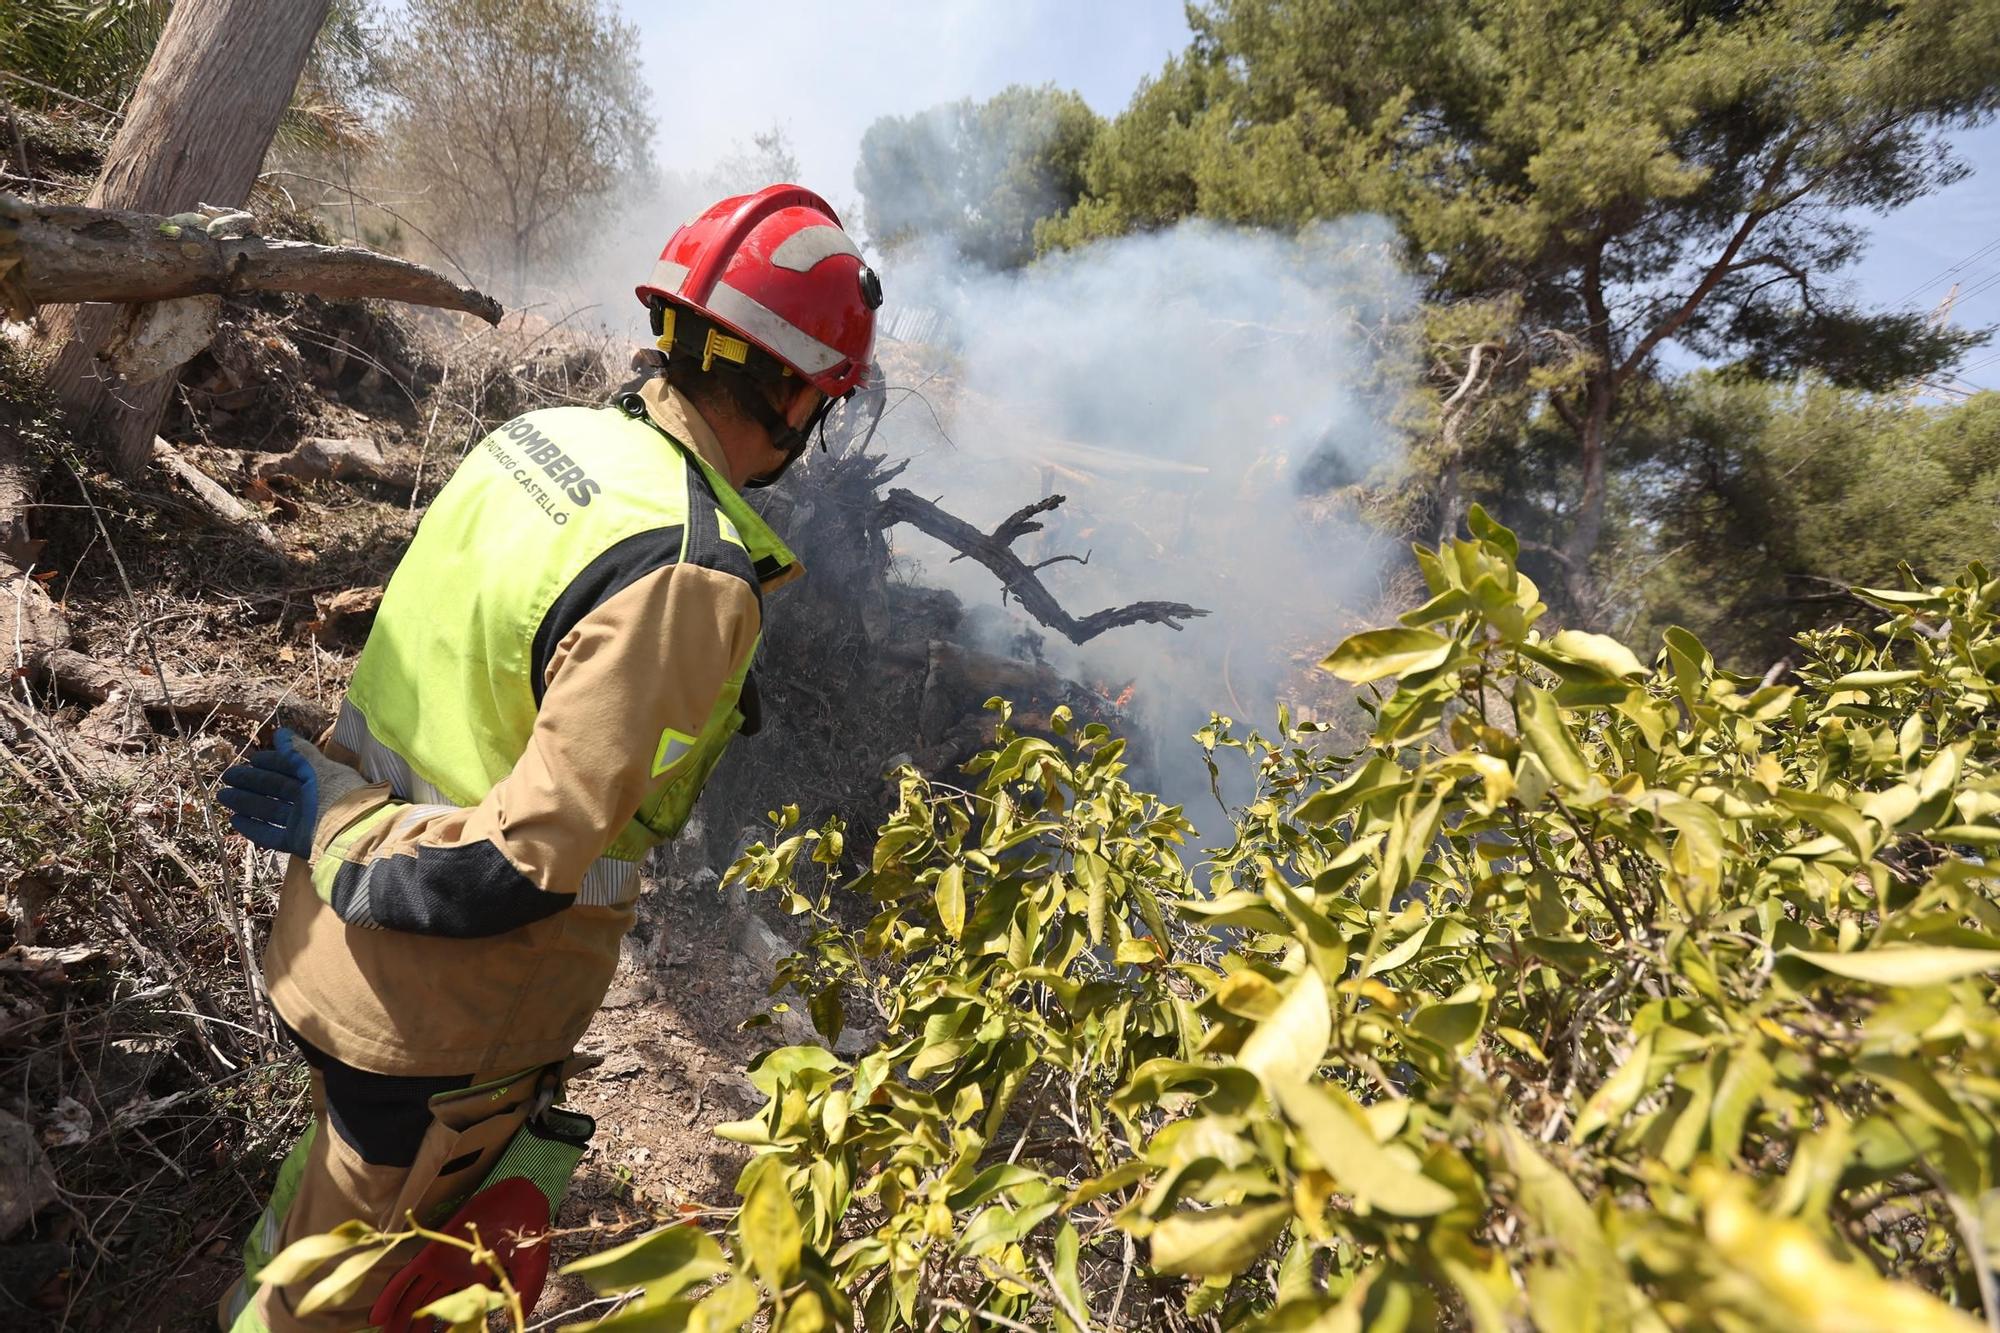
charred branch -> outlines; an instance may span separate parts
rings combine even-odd
[[[1013,514],[988,534],[902,487],[888,492],[877,515],[882,528],[905,522],[987,567],[1000,581],[1005,591],[1039,622],[1079,645],[1110,629],[1144,623],[1158,623],[1179,631],[1183,620],[1206,616],[1208,611],[1179,602],[1149,601],[1101,610],[1081,618],[1070,616],[1034,573],[1050,561],[1031,568],[1010,549],[1012,540],[1042,527],[1031,519],[1060,505],[1065,497],[1054,494]]]
[[[32,204],[0,194],[0,298],[24,318],[36,305],[105,302],[140,304],[192,296],[257,291],[303,292],[331,299],[383,299],[466,312],[497,325],[502,312],[499,302],[471,288],[461,287],[427,267],[360,248],[249,236],[210,235],[207,229],[156,215],[58,204]]]
[[[1035,516],[1051,511],[1065,502],[1066,496],[1059,494],[1050,494],[1042,499],[1022,507],[996,527],[990,535],[992,541],[1002,546],[1009,546],[1021,537],[1043,529],[1043,524],[1032,521]]]

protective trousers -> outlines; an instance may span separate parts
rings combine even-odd
[[[481,1184],[523,1124],[555,1096],[566,1068],[552,1067],[448,1077],[389,1077],[355,1069],[308,1046],[294,1035],[311,1069],[314,1120],[283,1162],[270,1202],[244,1246],[245,1276],[222,1300],[217,1325],[227,1333],[348,1333],[371,1326],[367,1314],[385,1285],[424,1243],[415,1240],[380,1260],[351,1295],[302,1317],[295,1308],[329,1268],[285,1289],[257,1285],[254,1278],[268,1260],[293,1242],[358,1219],[387,1232],[406,1228],[406,1211],[428,1225],[440,1221]]]

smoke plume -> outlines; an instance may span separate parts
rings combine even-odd
[[[905,257],[884,262],[886,328],[917,328],[950,351],[903,356],[891,338],[884,351],[904,375],[929,359],[938,379],[891,395],[877,446],[915,460],[903,483],[984,528],[1051,490],[1069,497],[1045,530],[1016,548],[1030,558],[1088,554],[1088,564],[1054,564],[1041,576],[1075,615],[1148,597],[1187,601],[1213,612],[1178,631],[1153,624],[1112,631],[1079,648],[1047,633],[1044,648],[1053,665],[1114,695],[1132,687],[1130,717],[1145,733],[1166,794],[1197,809],[1208,779],[1188,736],[1214,710],[1269,730],[1286,683],[1332,645],[1342,609],[1375,600],[1384,547],[1337,496],[1394,463],[1400,448],[1387,420],[1398,368],[1384,334],[1414,307],[1415,288],[1397,266],[1390,228],[1377,218],[1352,218],[1319,226],[1296,238],[1189,223],[1167,231],[1100,243],[1011,273],[972,272],[935,258]],[[896,530],[896,547],[973,607],[995,607],[999,592],[990,575],[909,529]],[[993,643],[1012,642],[1033,624],[1013,608],[991,617]]]

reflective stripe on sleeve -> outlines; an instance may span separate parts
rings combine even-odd
[[[428,804],[456,805],[437,787],[417,775],[405,759],[373,736],[365,716],[349,701],[343,700],[332,734],[332,741],[356,755],[356,768],[371,782],[387,782],[398,800]]]
[[[637,862],[601,857],[590,866],[584,875],[577,899],[579,906],[622,907],[637,899],[640,887],[640,867]]]

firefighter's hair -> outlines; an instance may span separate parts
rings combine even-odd
[[[783,413],[803,381],[792,375],[781,363],[755,346],[739,344],[747,354],[740,362],[713,356],[707,343],[711,326],[704,318],[679,311],[671,346],[661,346],[666,356],[665,378],[705,408],[744,416],[741,395],[752,392],[774,412]],[[656,297],[650,304],[654,333],[660,335],[665,325],[666,304]]]

